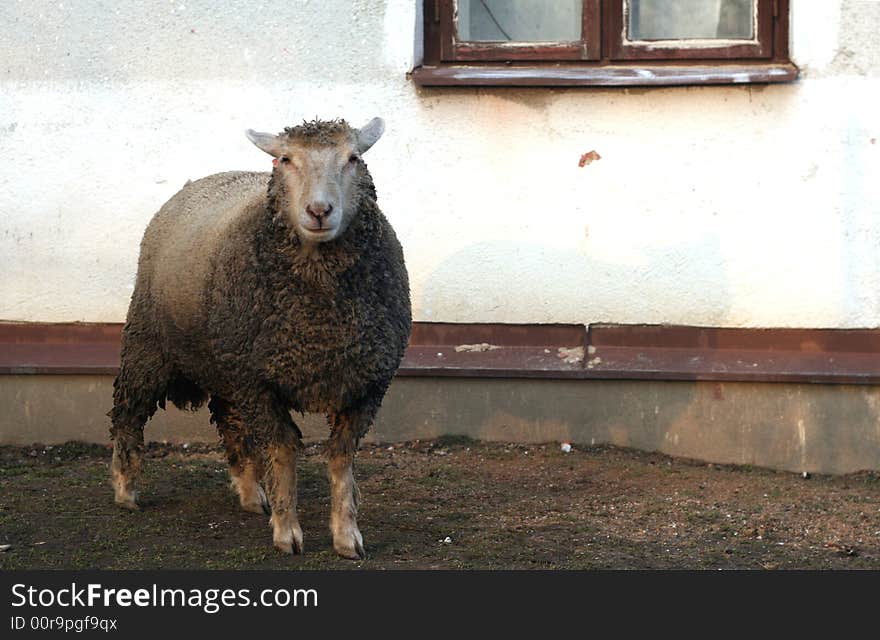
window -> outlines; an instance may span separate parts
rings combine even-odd
[[[413,71],[413,78],[420,85],[638,85],[703,84],[745,82],[782,82],[796,79],[797,69],[788,58],[788,0],[424,0],[424,64]]]

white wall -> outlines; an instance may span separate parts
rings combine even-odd
[[[342,116],[356,124],[381,114],[389,124],[384,139],[367,155],[383,208],[403,241],[411,274],[415,319],[445,321],[678,323],[732,326],[864,327],[880,325],[880,46],[880,3],[875,1],[793,0],[793,50],[803,78],[793,85],[650,89],[418,89],[405,77],[413,62],[417,20],[415,2],[404,0],[223,0],[132,2],[6,0],[0,11],[0,319],[36,321],[122,321],[131,294],[140,235],[154,211],[188,179],[227,169],[267,169],[269,160],[246,141],[243,128],[276,130],[305,118]],[[579,169],[578,157],[594,148],[603,159]]]

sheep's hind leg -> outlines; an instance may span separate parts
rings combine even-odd
[[[253,441],[253,437],[238,411],[228,402],[216,396],[212,396],[208,406],[211,413],[211,419],[216,425],[227,454],[231,484],[239,499],[241,507],[247,511],[260,514],[270,514],[270,507],[266,494],[260,483],[263,476],[264,465]]]
[[[270,521],[273,531],[273,543],[275,547],[287,553],[301,554],[303,550],[303,534],[297,516],[297,481],[296,466],[298,450],[302,447],[296,427],[290,428],[286,426],[280,428],[282,433],[266,446],[266,482],[272,514]]]
[[[143,431],[146,423],[156,410],[158,401],[163,394],[158,389],[136,393],[131,391],[132,387],[126,382],[130,376],[124,367],[114,383],[114,404],[109,414],[111,418],[111,437],[114,443],[111,467],[111,480],[114,491],[116,503],[130,510],[139,510],[135,485],[142,469],[142,457],[144,441]]]
[[[116,503],[130,510],[139,510],[135,488],[135,483],[142,469],[143,431],[143,424],[139,427],[117,428],[114,435],[114,445],[111,466],[111,479],[114,490],[114,499]]]
[[[368,429],[372,420],[372,413],[355,413],[332,414],[328,417],[331,427],[331,434],[328,443],[328,468],[331,492],[331,504],[330,527],[333,538],[334,549],[340,556],[350,559],[362,559],[366,557],[362,535],[357,524],[357,518],[359,491],[354,479],[353,466],[355,452],[360,438]]]
[[[262,477],[262,464],[258,459],[250,458],[243,465],[235,466],[230,463],[230,475],[232,486],[238,495],[242,509],[254,513],[267,515],[272,512],[265,492],[259,481]]]
[[[271,508],[270,524],[273,530],[273,545],[285,553],[303,553],[303,535],[297,516],[297,482],[296,465],[298,452],[301,448],[301,434],[287,410],[271,398],[264,397],[251,404],[238,404],[244,420],[260,438],[259,442],[265,465],[265,488]]]

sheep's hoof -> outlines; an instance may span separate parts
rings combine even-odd
[[[247,501],[243,496],[240,500],[241,507],[246,511],[262,515],[271,515],[271,508],[266,495],[262,487],[258,484],[256,487],[256,495],[252,495]]]
[[[131,511],[139,511],[140,507],[137,503],[137,494],[129,483],[125,483],[114,477],[113,481],[114,497],[115,503]]]
[[[279,541],[277,540],[273,542],[275,548],[287,554],[300,555],[303,553],[302,543],[295,540],[291,542]]]
[[[301,555],[303,552],[303,547],[302,534],[300,533],[298,538],[295,534],[291,540],[278,539],[274,539],[273,542],[274,547],[287,554]]]
[[[241,508],[245,511],[261,515],[271,515],[271,509],[267,503],[258,503],[241,503]]]
[[[366,559],[366,555],[363,544],[363,539],[359,531],[355,528],[353,532],[346,536],[339,536],[334,538],[334,549],[338,555],[344,558],[352,560],[362,560]]]
[[[134,495],[129,495],[127,496],[117,496],[115,499],[115,503],[120,506],[128,510],[133,511],[139,511],[140,507],[137,503]]]
[[[240,504],[243,510],[253,513],[271,515],[271,510],[267,496],[262,486],[254,479],[253,468],[249,466],[244,472],[237,472],[231,468],[231,485],[236,494],[238,495]]]
[[[303,535],[301,527],[295,519],[292,519],[289,512],[271,516],[270,523],[273,529],[273,544],[276,548],[285,553],[298,555],[303,553]]]

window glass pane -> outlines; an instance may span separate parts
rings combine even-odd
[[[458,0],[458,38],[462,41],[492,42],[497,41],[528,42],[546,42],[577,41],[581,40],[582,0],[496,0]]]
[[[756,0],[628,0],[628,37],[629,41],[644,40],[714,39],[737,39],[750,40],[754,39],[754,17],[756,13]]]

